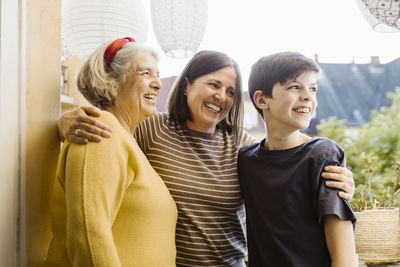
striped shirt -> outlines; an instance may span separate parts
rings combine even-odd
[[[143,122],[138,126],[135,134],[139,145],[143,150],[152,166],[165,182],[178,207],[178,220],[176,230],[177,266],[230,266],[245,257],[247,253],[247,248],[243,225],[244,213],[244,207],[238,179],[237,162],[238,148],[256,142],[254,138],[244,132],[239,146],[235,146],[233,135],[219,129],[214,135],[192,131],[184,125],[170,123],[168,114],[156,114]]]

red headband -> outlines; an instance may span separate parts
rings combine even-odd
[[[123,38],[117,39],[112,42],[106,49],[104,53],[104,59],[105,69],[107,70],[116,54],[125,44],[131,42],[135,42],[135,40],[133,38],[129,37],[125,37]]]

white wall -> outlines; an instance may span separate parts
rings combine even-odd
[[[19,1],[1,0],[1,17],[0,68],[0,149],[0,266],[17,266],[17,237],[18,193],[19,169],[20,145],[19,140],[21,87],[20,70],[20,42]]]

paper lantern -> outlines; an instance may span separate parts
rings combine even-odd
[[[141,0],[63,0],[62,24],[63,30],[63,37],[65,44],[71,55],[75,55],[84,60],[89,55],[102,43],[126,36],[133,37],[136,41],[144,43],[146,39],[149,25],[147,13]]]
[[[400,0],[356,0],[359,6],[362,13],[367,21],[375,31],[380,32],[398,32],[400,29]]]
[[[206,29],[208,9],[207,0],[151,0],[151,16],[153,29],[156,37],[161,47],[168,56],[176,58],[183,58],[192,56],[198,48],[204,35]]]

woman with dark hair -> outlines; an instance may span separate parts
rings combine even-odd
[[[178,220],[176,230],[177,266],[245,266],[244,259],[247,253],[246,241],[243,224],[244,218],[244,208],[238,179],[237,160],[238,148],[257,142],[242,129],[243,119],[243,103],[240,71],[236,62],[224,53],[213,51],[201,51],[194,55],[180,75],[170,92],[168,104],[168,114],[157,113],[140,124],[135,133],[139,145],[153,167],[165,182],[178,207]],[[78,142],[97,141],[91,135],[101,135],[106,136],[107,126],[100,124],[87,116],[85,112],[96,115],[96,110],[85,108],[70,112],[62,116],[59,122],[60,136]],[[325,177],[340,181],[333,186],[344,189],[348,194],[341,192],[343,197],[351,198],[354,185],[351,172],[345,169],[333,167],[332,172]],[[78,137],[73,133],[77,129],[85,129],[79,131]]]
[[[238,142],[242,134],[243,114],[243,106],[242,81],[240,71],[238,65],[230,58],[220,52],[212,51],[200,51],[186,66],[177,80],[169,96],[168,103],[168,112],[171,117],[182,124],[193,120],[193,115],[189,107],[185,91],[188,84],[191,84],[199,77],[227,67],[232,67],[236,74],[236,78],[235,87],[238,93],[232,92],[232,88],[228,94],[233,94],[233,104],[227,115],[220,120],[216,126],[218,128],[228,130],[229,134],[233,132],[236,144]]]

